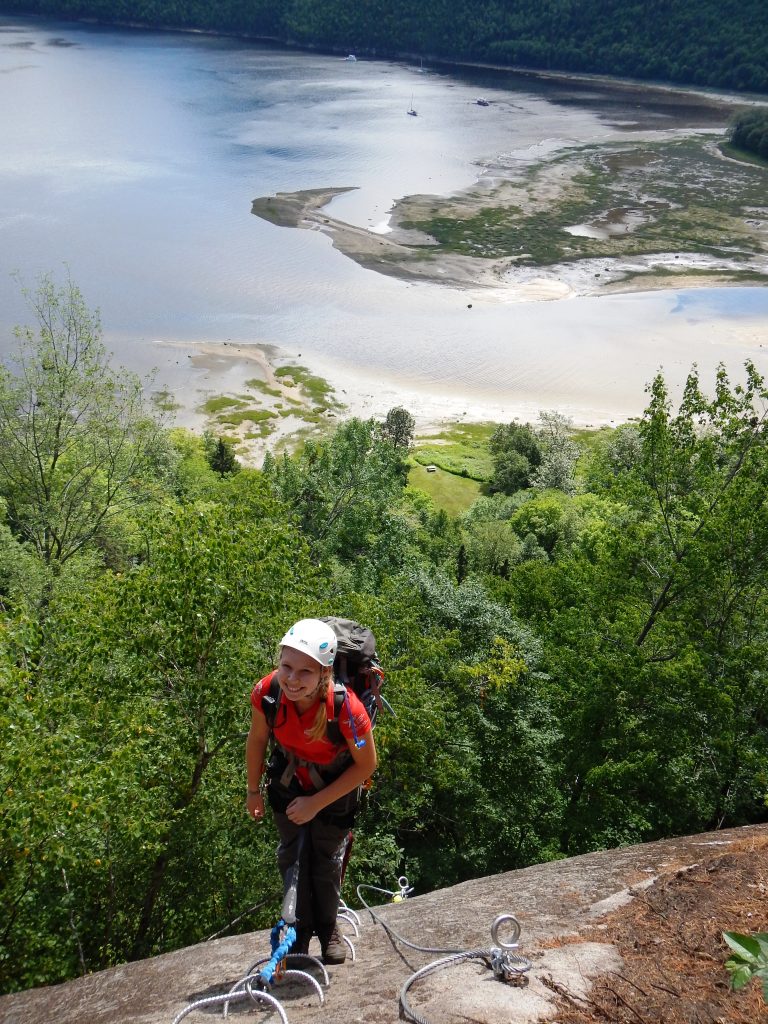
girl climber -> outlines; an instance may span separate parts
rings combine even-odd
[[[313,933],[319,937],[324,964],[343,963],[347,950],[336,925],[340,896],[342,868],[349,833],[359,801],[362,783],[374,772],[377,761],[370,719],[362,703],[353,692],[340,690],[334,685],[333,666],[337,644],[333,628],[318,619],[303,619],[293,625],[281,640],[278,668],[258,682],[251,693],[252,720],[246,743],[247,786],[247,811],[256,822],[264,818],[264,802],[260,787],[266,750],[271,734],[275,744],[266,772],[266,791],[280,838],[277,853],[278,865],[285,882],[299,852],[299,837],[304,829],[297,901],[297,937],[291,952],[306,953]],[[335,736],[326,735],[336,715],[334,702],[343,693]]]

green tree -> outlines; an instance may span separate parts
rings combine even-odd
[[[539,441],[528,423],[523,425],[514,422],[498,426],[489,439],[488,446],[493,460],[494,472],[490,485],[491,492],[500,492],[506,494],[512,494],[519,490],[530,487],[533,475],[541,463],[542,453]]]
[[[238,472],[241,467],[235,455],[232,445],[224,439],[220,437],[215,439],[211,438],[206,444],[206,453],[209,465],[214,472],[218,473],[221,478]]]
[[[625,424],[599,435],[597,442],[590,454],[585,472],[585,477],[588,488],[596,491],[610,487],[611,482],[618,477],[631,471],[641,455],[641,441],[638,427],[633,424]]]
[[[297,456],[284,455],[279,459],[265,459],[264,474],[272,482],[281,498],[294,512],[303,534],[309,539],[318,555],[337,556],[346,561],[356,559],[367,553],[390,523],[388,511],[402,492],[403,484],[401,455],[390,442],[381,439],[375,420],[365,421],[353,418],[340,425],[328,439],[319,442],[307,441]]]
[[[552,755],[558,726],[547,703],[546,682],[536,671],[541,651],[535,636],[488,596],[477,579],[458,586],[444,574],[424,567],[387,578],[376,593],[344,595],[346,613],[372,626],[387,675],[386,694],[397,714],[380,716],[376,731],[380,762],[366,819],[374,831],[387,833],[403,851],[403,868],[420,888],[447,884],[494,869],[502,870],[551,853],[553,838],[559,834],[561,799],[551,787],[559,778],[559,764]]]
[[[269,0],[227,0],[214,5],[190,0],[138,0],[132,3],[109,0],[6,0],[6,9],[121,22],[129,19],[142,24],[209,29],[255,35],[340,50],[341,46],[372,54],[422,53],[450,60],[468,60],[668,80],[756,91],[768,90],[764,43],[765,13],[763,0],[732,2],[679,0],[671,5],[663,0],[626,3],[619,0],[585,0],[577,5],[550,0],[539,3],[500,3],[496,0],[481,0],[469,6],[442,0],[418,7],[410,0],[356,4],[344,0],[295,0],[281,5]]]
[[[744,384],[732,386],[721,367],[711,397],[703,393],[695,370],[689,377],[678,410],[674,410],[662,376],[651,384],[649,406],[639,427],[640,451],[632,467],[603,482],[612,501],[600,535],[593,529],[581,556],[551,572],[547,614],[548,666],[563,687],[563,732],[570,739],[565,768],[570,790],[566,845],[573,850],[747,821],[759,812],[768,784],[766,627],[768,566],[768,430],[765,407],[768,391],[753,365],[747,364]]]
[[[243,812],[243,744],[249,716],[248,694],[254,681],[272,666],[276,640],[290,621],[318,607],[321,579],[305,545],[259,475],[244,471],[223,486],[217,502],[194,502],[181,509],[167,504],[153,523],[149,559],[124,574],[103,573],[79,586],[55,589],[46,614],[49,627],[42,636],[34,623],[6,618],[0,657],[2,747],[0,853],[2,859],[0,960],[6,988],[50,982],[203,939],[255,902],[266,902],[259,924],[275,909],[280,884],[274,865],[272,831],[255,833]]]
[[[398,406],[389,410],[381,427],[381,435],[385,440],[389,440],[394,446],[407,452],[412,448],[414,437],[415,419],[404,407]]]
[[[29,542],[47,565],[61,565],[88,546],[103,540],[126,516],[153,496],[152,482],[163,467],[166,450],[160,425],[145,409],[140,380],[126,371],[113,371],[102,343],[98,314],[88,310],[79,289],[70,281],[61,289],[44,276],[35,291],[25,293],[37,320],[37,329],[19,329],[14,373],[6,367],[0,368],[0,492],[6,499],[10,524],[18,535]]]
[[[540,412],[536,435],[542,454],[541,461],[531,479],[532,485],[539,489],[556,489],[571,495],[575,490],[575,468],[580,452],[578,447],[571,438],[572,424],[568,418],[558,412]]]

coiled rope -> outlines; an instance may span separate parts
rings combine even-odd
[[[362,884],[357,887],[357,894],[361,903],[374,920],[381,925],[390,937],[397,942],[419,952],[450,954],[423,967],[410,976],[402,987],[400,994],[401,1016],[418,1024],[431,1024],[428,1020],[415,1012],[408,1002],[408,991],[415,982],[437,970],[471,960],[482,960],[497,978],[506,982],[520,982],[533,965],[529,960],[512,951],[517,949],[521,926],[513,914],[500,914],[491,925],[491,937],[494,945],[487,949],[461,950],[421,946],[406,939],[385,922],[380,915],[371,908],[364,898],[361,890],[387,895],[392,902],[403,902],[413,890],[405,876],[398,878],[398,890],[388,890],[370,885]],[[511,925],[512,935],[505,941],[500,938],[499,932],[502,925]]]

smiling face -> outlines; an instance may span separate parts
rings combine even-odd
[[[316,696],[323,670],[319,663],[308,655],[284,645],[281,649],[280,659],[277,668],[277,679],[283,693],[289,700],[306,704]]]

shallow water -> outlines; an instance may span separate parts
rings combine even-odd
[[[90,304],[101,308],[107,342],[119,361],[141,372],[158,367],[158,382],[195,405],[197,388],[214,392],[221,384],[213,372],[192,369],[188,353],[156,344],[164,340],[271,344],[375,403],[403,396],[472,415],[509,416],[557,406],[582,421],[603,421],[640,412],[644,385],[661,365],[678,382],[695,360],[707,374],[720,359],[737,368],[749,354],[766,370],[768,290],[742,289],[571,299],[559,302],[511,302],[500,292],[462,292],[430,284],[404,283],[363,269],[339,254],[321,234],[275,227],[250,215],[253,197],[306,188],[356,186],[329,204],[333,215],[362,226],[383,227],[392,202],[409,193],[446,193],[471,185],[483,168],[499,161],[515,167],[570,144],[632,137],[635,132],[724,125],[729,113],[694,97],[486,72],[438,72],[382,62],[344,60],[206,37],[112,30],[0,18],[0,347],[8,351],[12,325],[29,320],[13,271],[30,284],[41,271],[61,273],[65,263]],[[405,116],[412,97],[419,117]],[[478,94],[490,99],[490,107],[477,107]]]

